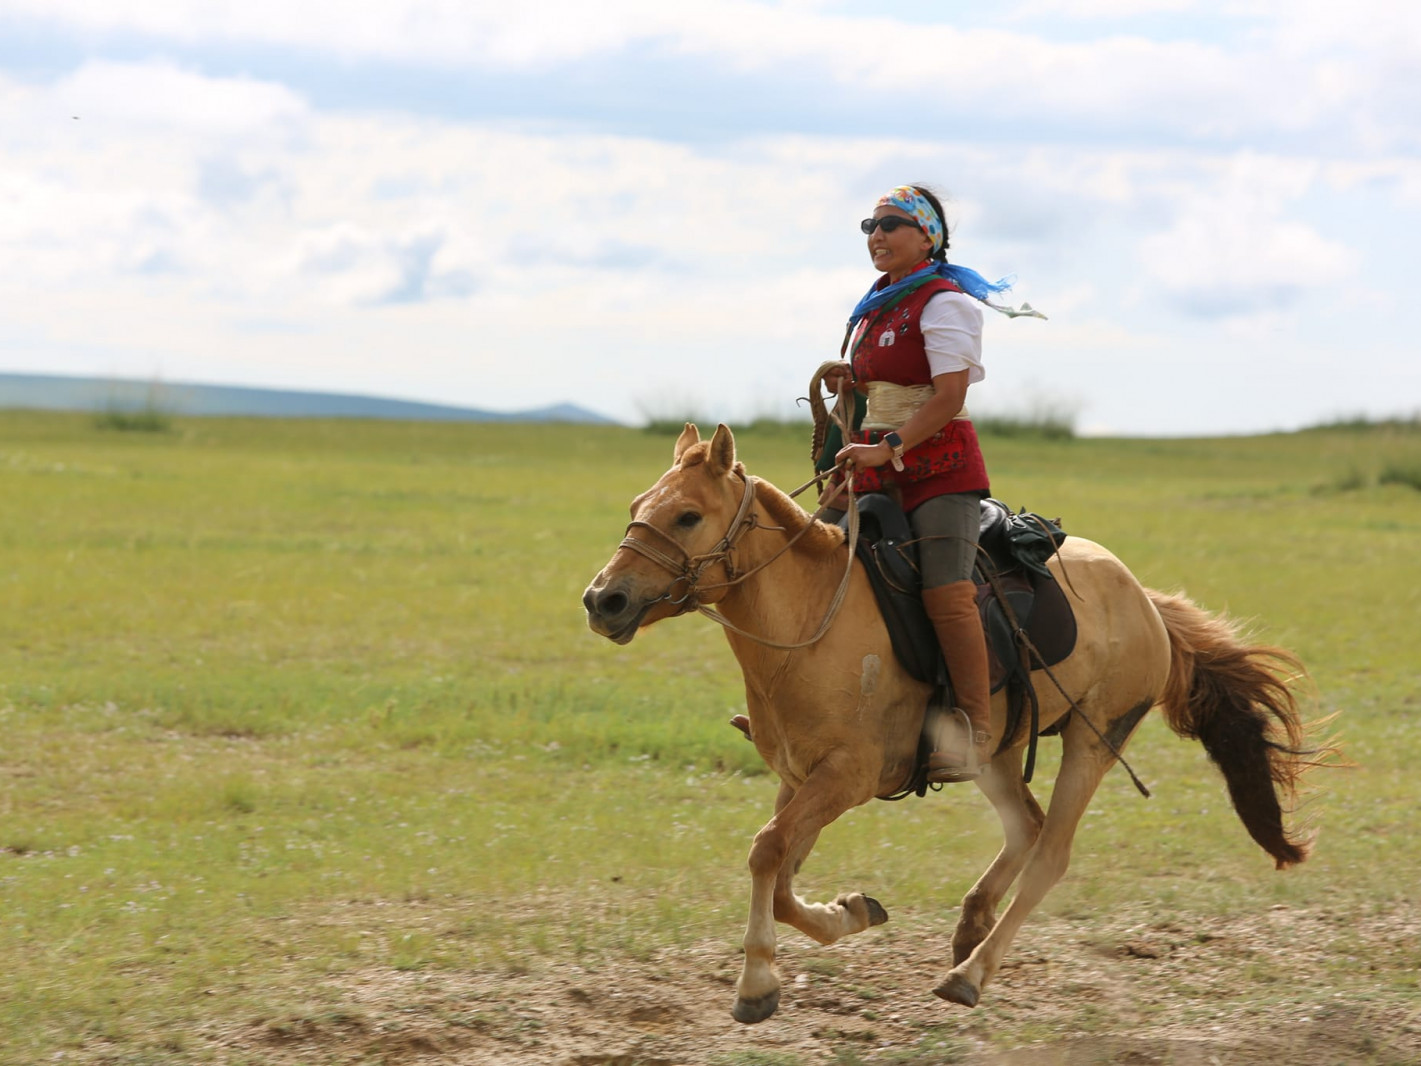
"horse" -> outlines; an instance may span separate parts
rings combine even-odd
[[[885,907],[863,892],[842,893],[829,903],[808,902],[794,893],[793,878],[826,826],[855,806],[897,791],[914,772],[930,689],[899,665],[862,565],[851,559],[843,529],[814,519],[784,492],[744,471],[730,429],[722,424],[707,442],[689,422],[674,445],[673,466],[631,504],[632,521],[623,541],[583,594],[588,625],[597,634],[626,645],[641,628],[696,609],[720,618],[744,676],[751,740],[780,781],[773,816],[755,836],[749,855],[750,905],[732,1017],[746,1025],[768,1019],[779,1005],[775,922],[785,923],[826,945],[887,921]],[[1288,822],[1299,775],[1315,761],[1289,682],[1302,670],[1295,656],[1281,648],[1248,643],[1230,619],[1209,613],[1184,597],[1147,589],[1108,549],[1072,535],[1049,562],[1077,614],[1078,638],[1073,652],[1050,670],[1052,685],[1037,671],[1040,727],[1056,726],[1064,748],[1055,786],[1044,814],[1022,776],[1028,728],[1008,737],[1005,692],[992,700],[994,757],[975,783],[998,813],[1005,838],[1001,850],[964,898],[951,943],[953,967],[932,991],[945,1001],[974,1008],[1023,923],[1067,869],[1074,834],[1095,790],[1147,713],[1157,705],[1176,734],[1200,741],[1222,775],[1244,828],[1282,870],[1307,858],[1313,836]],[[1000,917],[997,908],[1014,882],[1017,892]]]

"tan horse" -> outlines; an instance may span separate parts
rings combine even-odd
[[[707,443],[689,423],[674,446],[674,466],[630,505],[633,521],[625,541],[583,595],[591,629],[623,645],[642,627],[712,602],[731,625],[726,634],[743,671],[754,744],[781,781],[773,817],[756,836],[748,858],[753,885],[734,1018],[747,1023],[763,1020],[777,1009],[780,981],[775,969],[775,921],[785,922],[825,945],[887,920],[883,907],[862,893],[842,894],[830,903],[809,903],[796,896],[791,880],[823,828],[845,811],[898,789],[912,772],[929,691],[898,665],[863,569],[853,564],[841,612],[820,640],[796,649],[775,648],[811,638],[825,617],[848,560],[843,531],[814,520],[774,486],[746,475],[724,424]],[[1158,704],[1176,733],[1200,740],[1223,773],[1236,810],[1251,836],[1284,868],[1305,859],[1310,843],[1284,825],[1284,806],[1309,758],[1286,674],[1298,666],[1286,651],[1243,643],[1229,623],[1180,598],[1145,589],[1113,554],[1082,538],[1070,537],[1052,566],[1064,571],[1080,634],[1074,652],[1051,672],[1078,705],[1076,711],[1038,671],[1042,727],[1060,720],[1064,753],[1048,810],[1044,814],[1021,777],[1025,734],[1004,738],[1006,707],[1000,692],[993,703],[994,738],[1000,750],[977,783],[1001,817],[1005,840],[1001,851],[964,899],[953,939],[954,966],[934,991],[941,998],[971,1007],[996,973],[1023,921],[1067,869],[1073,835],[1099,783],[1145,714]],[[996,908],[1017,879],[1017,893],[1000,918]]]

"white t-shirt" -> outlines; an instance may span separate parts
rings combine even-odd
[[[931,374],[936,376],[968,369],[968,384],[984,380],[985,372],[981,359],[981,335],[984,316],[979,301],[963,293],[943,292],[930,297],[921,312],[919,321]]]

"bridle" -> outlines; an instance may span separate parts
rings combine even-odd
[[[668,600],[682,607],[683,612],[699,606],[695,601],[698,594],[706,589],[723,587],[737,583],[750,573],[736,577],[733,553],[740,538],[751,529],[760,525],[753,512],[755,478],[745,475],[743,492],[738,510],[725,534],[709,552],[693,556],[686,552],[671,535],[648,522],[635,519],[628,524],[626,534],[619,547],[637,552],[672,573],[675,579],[665,594],[652,603]],[[666,542],[682,556],[679,561],[649,542],[631,536],[632,529],[647,530]],[[699,583],[705,570],[723,561],[725,565],[728,581],[712,586],[703,586]],[[679,581],[685,582],[685,592],[680,598],[672,598],[671,588]]]
[[[632,520],[619,547],[635,551],[670,572],[674,579],[662,595],[646,604],[646,608],[667,600],[678,608],[677,615],[694,609],[731,631],[766,646],[786,650],[802,648],[816,643],[828,631],[845,597],[852,571],[858,536],[858,510],[851,485],[848,490],[848,555],[843,576],[822,622],[811,638],[795,643],[780,643],[740,629],[718,612],[698,602],[701,593],[736,586],[766,567],[786,552],[811,529],[823,508],[783,545],[766,559],[745,571],[737,574],[734,553],[739,540],[752,529],[782,530],[783,527],[763,525],[754,513],[755,487],[759,479],[743,474],[744,486],[739,507],[726,532],[709,552],[691,556],[666,532],[645,521]],[[632,529],[648,530],[672,546],[682,557],[678,560],[648,541],[631,536]],[[711,584],[701,584],[703,572],[718,564],[724,564],[727,580]],[[821,474],[791,493],[792,498],[823,479]],[[684,589],[678,597],[672,591],[683,581]]]

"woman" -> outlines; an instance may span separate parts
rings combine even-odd
[[[990,493],[987,471],[964,401],[969,385],[985,377],[981,361],[982,303],[1010,283],[989,283],[974,271],[946,263],[947,231],[939,198],[922,186],[898,186],[882,197],[862,227],[873,264],[883,273],[852,313],[846,342],[849,364],[826,373],[824,382],[835,394],[848,384],[867,397],[867,407],[851,441],[833,456],[852,473],[854,492],[897,491],[917,539],[925,609],[935,628],[959,706],[927,723],[935,748],[928,763],[930,782],[975,779],[990,760],[992,739],[988,658],[971,576],[979,527],[979,501]],[[1026,305],[1019,311],[996,307],[1007,314],[1036,314]],[[826,492],[826,502],[841,490],[836,485]]]

